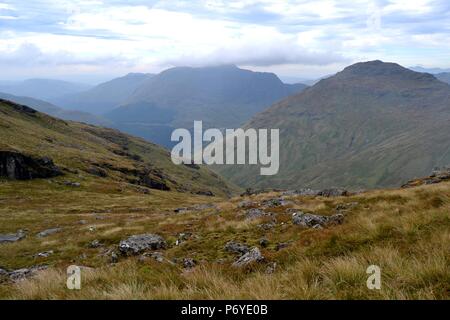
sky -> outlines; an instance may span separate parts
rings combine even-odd
[[[355,62],[379,59],[399,63],[405,66],[420,66],[428,68],[450,68],[450,0],[359,0],[349,1],[327,0],[258,0],[209,0],[171,1],[113,0],[109,1],[89,0],[0,0],[0,80],[15,80],[40,77],[95,83],[131,72],[156,73],[174,66],[201,66],[233,64],[252,70],[274,72],[284,79],[313,79],[332,74]]]

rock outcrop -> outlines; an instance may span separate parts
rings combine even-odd
[[[250,219],[254,219],[262,217],[268,215],[267,213],[260,209],[254,208],[250,209],[246,212],[246,218],[252,220]]]
[[[39,265],[35,266],[31,266],[33,267],[19,269],[8,272],[7,270],[1,269],[0,270],[0,275],[8,280],[15,282],[31,277],[35,276],[37,273],[43,270],[46,270],[48,267],[44,265]]]
[[[240,243],[232,241],[231,241],[227,243],[224,248],[226,251],[242,255],[247,253],[250,250],[247,245]]]
[[[126,239],[121,241],[119,245],[119,249],[122,254],[129,255],[136,255],[148,250],[155,250],[164,249],[168,246],[166,242],[161,236],[154,234],[144,234],[140,235],[134,235]]]
[[[62,175],[61,170],[55,165],[51,159],[47,157],[39,158],[25,155],[18,152],[8,151],[0,151],[0,177],[16,180],[27,180],[39,178],[49,178]]]
[[[260,262],[264,260],[264,258],[260,251],[257,247],[253,247],[250,251],[240,257],[238,260],[234,262],[232,266],[235,267],[243,267],[256,262]]]
[[[407,184],[402,185],[402,188],[407,188],[430,184],[435,184],[450,180],[450,166],[445,166],[447,167],[439,168],[435,168],[432,172],[430,176],[423,178],[411,180],[406,183]]]
[[[25,237],[25,233],[21,230],[20,229],[17,233],[7,234],[0,234],[0,243],[10,243],[19,241]]]
[[[298,212],[293,214],[292,220],[294,224],[299,225],[310,228],[318,228],[330,225],[342,224],[344,220],[344,216],[341,214],[337,214],[330,216],[325,216],[305,213],[301,212]]]
[[[63,228],[50,228],[52,229],[47,229],[42,231],[37,234],[37,237],[41,237],[40,238],[49,236],[50,235],[57,233],[63,230],[61,229]]]

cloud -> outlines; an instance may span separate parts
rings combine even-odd
[[[130,63],[122,58],[116,56],[92,57],[77,57],[70,52],[61,50],[62,51],[44,53],[37,45],[30,43],[24,43],[14,50],[4,51],[0,51],[0,65],[7,66],[16,65],[22,68],[33,66],[42,66],[47,67],[58,66],[91,65],[95,66],[102,65],[107,65],[123,63]]]
[[[149,66],[234,64],[267,68],[271,71],[289,66],[327,67],[333,65],[338,69],[346,64],[359,60],[379,59],[430,66],[449,66],[450,3],[446,0],[356,0],[349,2],[334,0],[291,0],[287,1],[269,0],[116,0],[106,1],[84,0],[0,0],[0,63],[8,66],[8,70],[19,69],[26,65],[53,67],[64,66],[95,66],[108,71],[130,65],[142,71],[148,71]]]
[[[293,41],[281,40],[283,41],[272,41],[264,43],[238,43],[233,47],[228,46],[216,49],[211,52],[200,54],[193,52],[164,60],[160,63],[165,64],[179,66],[203,66],[227,64],[232,64],[250,66],[270,66],[291,64],[308,65],[327,65],[335,63],[349,62],[350,60],[341,55],[330,52],[319,52],[310,50],[297,44]]]

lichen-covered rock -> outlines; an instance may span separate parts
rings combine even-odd
[[[38,253],[34,256],[37,258],[46,258],[53,254],[55,252],[52,250],[48,250],[50,251],[46,251]]]
[[[327,221],[327,217],[325,216],[316,215],[312,214],[307,214],[302,212],[298,212],[293,214],[293,223],[297,225],[300,225],[306,227],[310,227],[310,228],[316,225],[324,225]]]
[[[250,209],[246,212],[246,218],[249,219],[254,219],[262,217],[266,215],[267,215],[267,213],[260,209],[254,208]]]
[[[238,207],[241,208],[249,208],[253,206],[256,206],[258,203],[254,201],[247,200],[243,200],[238,203]]]
[[[269,264],[266,269],[265,273],[268,274],[272,274],[276,271],[277,263],[275,262],[273,262]]]
[[[182,262],[183,267],[186,269],[190,269],[195,267],[196,263],[194,259],[190,258],[184,258]]]
[[[0,177],[16,180],[29,180],[39,178],[48,178],[62,175],[61,170],[56,166],[50,158],[46,157],[41,158],[28,156],[17,152],[9,151],[0,151]]]
[[[343,189],[333,188],[329,188],[331,189],[324,189],[320,191],[318,195],[326,197],[333,197],[342,196],[346,196],[349,194],[347,190]]]
[[[262,201],[262,206],[271,208],[274,207],[281,206],[283,202],[283,200],[279,198],[273,198],[275,199],[270,199]]]
[[[318,190],[313,190],[308,188],[304,188],[302,189],[294,190],[290,190],[283,192],[283,195],[288,196],[296,195],[303,196],[315,196],[319,195],[320,191]]]
[[[343,223],[344,221],[344,215],[342,214],[336,214],[329,217],[327,223],[325,224],[330,225],[338,225]]]
[[[101,242],[100,241],[96,239],[96,240],[91,241],[88,245],[89,248],[98,248],[102,246],[103,246]]]
[[[350,210],[359,205],[359,202],[352,202],[348,203],[338,204],[336,207],[336,211],[343,211]]]
[[[72,187],[76,187],[77,188],[81,186],[82,185],[78,182],[69,181],[65,181],[62,183],[66,186]]]
[[[134,235],[124,240],[119,243],[119,249],[122,254],[131,255],[136,255],[142,252],[149,250],[154,250],[165,249],[167,246],[166,242],[161,236],[154,234],[144,234],[140,235]]]
[[[330,216],[326,216],[311,214],[307,214],[302,212],[298,212],[293,214],[293,218],[292,219],[294,224],[299,225],[306,227],[318,229],[325,226],[330,225],[335,225],[342,224],[344,220],[344,214],[337,214]]]
[[[0,268],[0,279],[3,277],[5,277],[9,275],[9,272],[4,269]]]
[[[9,234],[0,234],[0,243],[8,243],[15,242],[19,241],[25,237],[25,233],[21,230],[20,229],[17,233]]]
[[[111,252],[110,262],[114,264],[115,263],[117,263],[119,259],[117,254],[114,250],[113,252]]]
[[[248,252],[249,251],[249,247],[247,245],[240,243],[232,241],[231,241],[227,243],[224,248],[226,251],[238,254],[244,254]]]
[[[260,251],[257,247],[253,247],[250,251],[240,257],[238,260],[234,262],[232,266],[235,267],[243,267],[256,262],[260,262],[264,260],[264,258]]]
[[[10,279],[11,280],[15,282],[34,276],[40,271],[47,269],[48,267],[44,265],[40,265],[42,266],[35,266],[28,268],[24,268],[12,271],[8,275]]]
[[[63,229],[61,228],[50,228],[52,229],[47,229],[38,233],[37,236],[38,237],[43,238],[41,237],[46,237],[53,234],[60,232]]]

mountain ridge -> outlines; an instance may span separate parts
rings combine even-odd
[[[170,134],[174,128],[192,128],[194,120],[203,120],[204,127],[225,128],[231,128],[238,127],[256,113],[269,106],[273,103],[293,93],[303,90],[307,86],[300,84],[284,84],[274,73],[264,73],[241,69],[233,65],[197,68],[189,67],[177,67],[166,70],[155,76],[144,81],[122,106],[112,111],[106,115],[111,121],[115,122],[118,129],[155,141],[166,146],[171,146]],[[138,115],[142,112],[140,117],[130,117],[130,113]]]
[[[56,103],[66,108],[70,108],[82,111],[89,112],[100,115],[109,111],[121,105],[128,97],[144,80],[153,76],[153,74],[145,73],[128,73],[127,75],[104,82],[86,91],[81,92],[69,95],[62,95],[53,100]]]
[[[433,75],[417,73],[395,64],[388,64],[376,61],[353,65],[305,90],[301,93],[287,98],[254,117],[245,127],[250,128],[280,128],[280,173],[272,177],[260,177],[255,168],[247,166],[240,168],[223,166],[217,168],[218,172],[241,186],[280,187],[286,182],[285,187],[323,187],[328,186],[354,188],[394,187],[416,175],[424,175],[434,167],[444,165],[450,161],[450,143],[447,139],[450,135],[450,86],[438,80]]]
[[[81,111],[67,110],[54,105],[48,102],[41,100],[29,97],[20,96],[16,96],[0,92],[0,98],[6,100],[12,101],[20,104],[29,106],[39,111],[47,114],[51,116],[65,120],[69,120],[81,122],[96,125],[106,126],[111,125],[109,121],[103,118]]]

